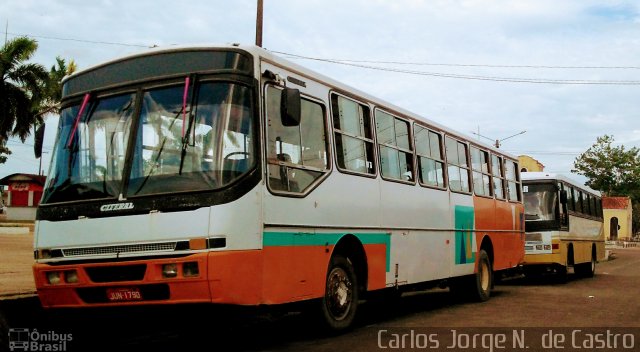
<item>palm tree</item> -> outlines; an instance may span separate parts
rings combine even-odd
[[[59,104],[62,96],[62,81],[65,76],[73,74],[77,68],[76,64],[72,59],[67,66],[66,60],[58,56],[56,59],[56,65],[52,66],[48,74],[48,77],[43,86],[43,93],[42,98],[37,107],[38,115],[43,117],[50,113],[57,114],[61,113]]]
[[[2,80],[0,87],[0,146],[6,146],[6,142],[10,136],[17,136],[24,142],[29,135],[32,126],[38,123],[42,123],[42,114],[38,114],[38,107],[44,96],[44,87],[48,79],[49,75],[41,64],[25,63],[30,59],[37,49],[37,44],[35,40],[24,37],[18,37],[7,42],[0,50],[0,73]]]

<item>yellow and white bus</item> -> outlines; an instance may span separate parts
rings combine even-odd
[[[519,266],[524,256],[524,216],[519,169],[515,157],[283,59],[257,46],[229,46],[158,49],[122,58],[76,73],[64,80],[61,119],[44,196],[37,213],[34,274],[40,300],[45,307],[74,307],[207,302],[242,305],[268,305],[311,300],[318,303],[318,311],[330,328],[343,329],[351,325],[360,299],[370,292],[391,288],[401,289],[420,285],[447,285],[482,300],[489,299],[494,273]]]
[[[552,271],[566,279],[567,267],[573,267],[576,274],[587,277],[594,276],[597,261],[602,260],[605,256],[602,204],[600,193],[559,174],[539,172],[524,172],[522,177],[525,206],[526,239],[525,248],[525,272],[538,273],[545,271]]]

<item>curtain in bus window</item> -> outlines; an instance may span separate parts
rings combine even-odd
[[[325,114],[321,105],[304,99],[301,102],[301,120],[298,126],[283,126],[280,119],[280,89],[268,85],[266,94],[268,127],[267,134],[267,152],[269,187],[274,191],[303,192],[307,189],[329,169],[326,145]]]
[[[121,95],[94,99],[87,106],[82,116],[78,117],[79,106],[76,105],[63,109],[60,119],[57,143],[54,149],[50,171],[42,203],[52,203],[66,201],[117,197],[120,191],[125,161],[134,105],[134,94]],[[78,122],[75,132],[72,131],[77,120]]]
[[[252,106],[250,89],[242,85],[219,82],[211,82],[200,85],[195,106],[187,106],[186,120],[183,116],[183,102],[184,86],[167,87],[146,91],[144,95],[128,192],[131,196],[149,194],[208,190],[225,186],[247,172],[255,165]]]

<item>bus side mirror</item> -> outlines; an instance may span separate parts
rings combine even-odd
[[[35,133],[34,154],[36,159],[41,158],[42,154],[44,135],[46,125],[43,123],[36,129]]]
[[[567,192],[566,190],[562,190],[560,193],[560,200],[561,204],[567,204],[568,199]]]
[[[300,124],[301,116],[301,101],[300,92],[298,89],[288,88],[283,88],[281,95],[281,104],[280,108],[281,116],[281,122],[283,126],[290,127],[298,126]]]

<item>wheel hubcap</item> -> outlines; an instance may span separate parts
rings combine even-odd
[[[483,291],[488,291],[490,287],[490,274],[489,270],[488,265],[484,260],[481,264],[480,270],[481,280],[481,286]]]
[[[352,283],[347,274],[342,268],[334,268],[329,275],[327,282],[327,287],[326,300],[329,313],[337,320],[342,320],[348,315],[353,297],[353,290]]]

